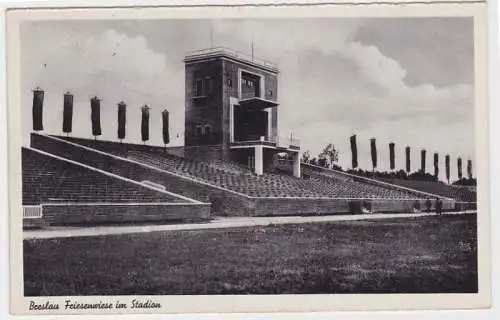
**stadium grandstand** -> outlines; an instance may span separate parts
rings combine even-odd
[[[22,169],[23,207],[25,225],[47,224],[52,225],[158,221],[190,221],[207,220],[214,216],[243,216],[348,214],[382,212],[415,212],[435,210],[438,201],[443,210],[456,210],[470,208],[458,204],[476,202],[475,192],[438,182],[395,179],[369,178],[301,162],[300,142],[295,139],[278,137],[278,102],[277,95],[279,70],[273,65],[224,48],[214,48],[190,53],[184,58],[186,74],[185,139],[183,147],[169,147],[169,113],[165,110],[162,114],[164,147],[125,143],[126,104],[121,101],[118,105],[118,142],[98,140],[100,133],[100,102],[98,98],[90,99],[93,139],[71,137],[73,97],[69,92],[64,95],[63,112],[63,131],[67,136],[50,135],[43,133],[43,90],[35,88],[33,102],[33,129],[29,148],[22,148]],[[149,138],[149,113],[146,105],[142,110],[141,135],[145,143]],[[284,165],[277,155],[287,154],[287,161]]]

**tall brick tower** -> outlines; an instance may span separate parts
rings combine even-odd
[[[278,68],[263,60],[224,48],[212,48],[189,53],[184,59],[185,65],[185,148],[186,156],[227,159],[245,164],[254,169],[258,175],[273,165],[277,152],[288,152],[297,163],[294,167],[294,174],[300,176],[299,156],[300,150],[299,143],[292,139],[279,139],[278,134]]]

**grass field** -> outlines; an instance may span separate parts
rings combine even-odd
[[[175,231],[92,237],[28,240],[24,241],[25,296],[69,295],[192,294],[364,293],[420,293],[477,292],[477,268],[476,215],[459,215],[324,223],[187,231]]]

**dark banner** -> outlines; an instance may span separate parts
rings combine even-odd
[[[408,145],[405,149],[406,157],[406,172],[409,173],[410,173],[411,169],[411,150],[409,146]]]
[[[450,180],[450,156],[448,155],[446,155],[445,160],[446,180],[447,178],[448,184]]]
[[[35,89],[33,92],[33,103],[32,108],[33,126],[33,130],[36,131],[42,131],[43,129],[43,107],[44,95],[44,91],[39,89]]]
[[[118,139],[121,140],[125,139],[126,133],[126,105],[123,101],[118,104],[118,129],[117,131]]]
[[[162,113],[162,131],[163,141],[165,145],[169,144],[170,140],[169,135],[169,112],[166,110],[165,109]]]
[[[393,170],[395,169],[395,144],[391,142],[390,144],[389,142],[389,147],[390,165],[390,169]]]
[[[457,158],[457,167],[458,179],[462,179],[462,160],[459,156],[459,158]]]
[[[439,157],[438,153],[434,153],[434,176],[437,178],[439,174]]]
[[[91,113],[92,131],[92,135],[95,136],[100,136],[102,133],[101,129],[100,114],[100,100],[96,97],[95,97],[91,99]]]
[[[147,106],[145,106],[141,108],[142,112],[141,127],[141,137],[143,142],[145,142],[149,140],[149,107]]]
[[[63,105],[63,132],[66,133],[71,133],[72,131],[73,108],[73,95],[69,93],[65,93],[67,94],[64,94]]]
[[[350,142],[352,157],[352,168],[355,169],[358,167],[358,155],[357,148],[356,135],[352,135],[350,138]]]
[[[468,160],[467,169],[468,178],[471,179],[472,179],[473,175],[472,174],[472,161],[470,160]]]
[[[422,173],[425,173],[426,171],[426,151],[427,150],[423,149],[421,151],[421,169]]]
[[[375,138],[371,138],[370,140],[371,150],[371,156],[373,169],[377,168],[377,153],[376,144],[376,140]]]

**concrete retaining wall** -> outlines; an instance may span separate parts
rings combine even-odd
[[[210,217],[210,204],[177,204],[173,205],[161,204],[139,204],[129,205],[121,204],[117,205],[95,204],[47,204],[43,206],[43,220],[50,225],[73,224],[123,223],[124,222],[143,222],[166,221],[195,221],[208,220]]]

